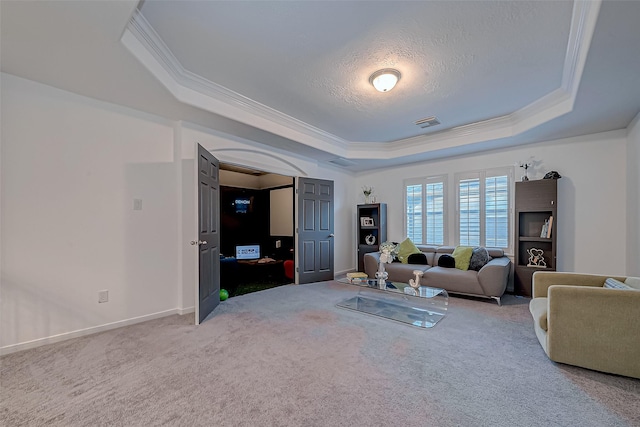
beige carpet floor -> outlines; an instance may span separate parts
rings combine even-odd
[[[302,286],[288,285],[225,300],[201,326],[193,326],[193,316],[173,316],[8,355],[0,359],[0,424],[8,426],[444,426],[640,426],[640,381],[591,371],[550,362],[535,339],[526,299],[507,296],[502,308],[490,301],[451,297],[447,315],[434,329],[421,329],[335,307],[336,303],[357,293],[357,288],[332,281]]]

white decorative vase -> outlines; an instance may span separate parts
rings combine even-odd
[[[386,281],[388,277],[388,272],[386,272],[385,267],[385,263],[383,262],[379,262],[378,270],[375,275],[376,279],[378,279],[378,284],[379,288],[384,289],[386,288]]]

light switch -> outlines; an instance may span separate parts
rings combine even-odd
[[[133,202],[133,210],[140,211],[142,210],[142,199],[134,199]]]

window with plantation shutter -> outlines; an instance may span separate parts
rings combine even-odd
[[[512,168],[505,168],[456,175],[457,201],[457,236],[460,245],[469,246],[483,246],[504,248],[508,250],[510,246],[509,230],[510,194],[511,177],[513,176]]]
[[[465,246],[480,246],[480,179],[466,179],[460,181],[458,185],[459,193],[459,244]]]
[[[510,237],[512,220],[511,215],[511,188],[513,184],[513,166],[465,173],[457,173],[451,178],[445,175],[405,180],[404,187],[405,219],[404,218],[405,236],[417,244],[463,246],[481,246],[502,248],[508,253],[512,253],[512,243]],[[447,185],[454,185],[454,190],[448,194]]]
[[[509,248],[509,183],[508,175],[494,176],[485,178],[485,245],[491,247]]]
[[[417,244],[422,244],[423,225],[422,216],[423,184],[416,184],[414,185],[409,185],[405,187],[406,201],[406,236],[413,242]]]
[[[444,226],[445,222],[444,211],[444,182],[426,183],[426,243],[434,245],[444,245]]]
[[[445,241],[446,219],[445,176],[439,176],[405,182],[405,210],[406,214],[405,221],[406,236],[416,244],[444,245]]]

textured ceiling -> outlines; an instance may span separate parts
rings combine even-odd
[[[186,70],[251,99],[346,140],[357,142],[392,141],[501,116],[518,110],[560,86],[571,20],[572,2],[563,1],[545,2],[502,1],[448,2],[188,2],[145,1],[141,8],[142,14],[175,57]],[[367,81],[372,72],[387,67],[397,68],[402,74],[401,83],[390,93],[378,93]],[[443,124],[427,131],[416,127],[415,120],[436,115]]]
[[[175,76],[148,60],[160,51],[136,50],[124,43],[140,4],[137,0],[45,1],[0,1],[0,63],[2,72],[172,120],[181,120],[237,138],[269,146],[274,150],[326,162],[338,159],[337,164],[353,172],[624,128],[640,110],[640,1],[543,1],[313,2],[231,2],[145,1],[140,8],[167,49],[184,70]],[[386,94],[376,93],[367,80],[372,71],[394,65],[404,74],[397,88]],[[418,131],[413,121],[436,114],[443,124],[418,137],[402,140]],[[555,102],[539,104],[538,99],[550,90],[557,92],[562,79],[563,89]],[[593,8],[591,28],[580,8]],[[232,102],[218,102],[213,95],[223,93]],[[508,119],[482,120],[510,113]],[[180,86],[186,76],[192,85]],[[197,94],[204,102],[193,102]]]

